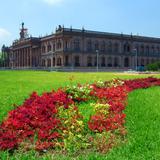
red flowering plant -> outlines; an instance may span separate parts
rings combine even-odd
[[[0,133],[0,148],[1,150],[10,149],[16,148],[21,142],[25,141],[25,139],[29,139],[32,143],[35,139],[35,135],[37,137],[36,139],[36,143],[34,142],[36,144],[35,148],[38,149],[45,149],[48,147],[54,147],[56,142],[63,137],[59,131],[63,129],[60,118],[57,116],[58,108],[58,107],[63,105],[65,107],[63,108],[68,108],[69,105],[74,103],[63,90],[59,90],[56,92],[52,91],[54,92],[45,93],[41,96],[38,96],[36,92],[32,92],[34,93],[20,106],[16,109],[10,112],[9,111],[8,118],[1,124]],[[7,137],[6,135],[11,135]]]
[[[67,87],[63,89],[59,89],[55,91],[43,93],[40,97],[35,91],[28,99],[26,99],[24,103],[8,113],[8,117],[0,124],[0,150],[4,150],[8,149],[12,150],[17,148],[20,146],[29,149],[34,148],[39,151],[46,150],[58,147],[62,148],[68,151],[75,151],[86,148],[95,146],[97,151],[106,152],[111,148],[117,144],[117,139],[121,141],[121,137],[124,137],[127,132],[124,126],[126,116],[123,112],[127,104],[127,97],[129,92],[136,89],[160,85],[160,79],[151,77],[147,78],[121,81],[123,80],[116,80],[104,82],[100,81],[93,84],[80,85]],[[85,124],[83,116],[79,113],[78,106],[80,102],[91,100],[89,99],[94,99],[96,103],[92,104],[94,111],[94,115],[91,115],[88,124]],[[88,131],[93,132],[88,135],[85,130],[86,126],[84,125],[88,125]]]

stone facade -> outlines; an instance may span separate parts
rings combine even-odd
[[[145,37],[133,35],[119,34],[103,32],[89,31],[82,29],[83,30],[69,28],[65,28],[60,26],[56,29],[55,34],[53,34],[39,38],[31,37],[26,37],[24,31],[27,31],[24,28],[24,24],[22,24],[22,28],[20,34],[20,40],[14,42],[10,48],[10,58],[9,67],[14,68],[14,67],[19,68],[35,67],[54,68],[68,67],[93,68],[97,66],[97,61],[99,67],[102,68],[133,69],[137,66],[145,66],[150,63],[160,60],[160,38]]]

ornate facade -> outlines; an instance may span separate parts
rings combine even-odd
[[[31,67],[56,68],[75,67],[80,68],[93,68],[97,66],[97,61],[100,68],[123,69],[133,69],[137,66],[145,66],[150,63],[160,60],[160,38],[145,37],[141,36],[133,35],[119,34],[103,32],[90,31],[82,29],[83,30],[69,28],[65,28],[60,26],[56,29],[55,34],[50,35],[38,38],[34,37],[27,37],[27,29],[24,28],[24,24],[22,24],[22,28],[20,34],[20,39],[14,42],[10,48],[9,67],[14,68],[27,68]]]

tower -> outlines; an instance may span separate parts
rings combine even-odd
[[[24,28],[24,22],[22,22],[21,26],[22,24],[22,28],[20,30],[20,40],[22,40],[28,37],[28,29],[26,28]]]

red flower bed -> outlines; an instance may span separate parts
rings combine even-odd
[[[84,99],[81,97],[77,97],[77,95],[84,96],[86,100],[91,98],[96,99],[98,103],[104,104],[108,104],[109,106],[107,113],[101,111],[105,105],[96,112],[96,114],[91,116],[88,123],[88,128],[92,131],[98,133],[106,132],[110,132],[119,131],[119,135],[123,135],[125,132],[126,134],[124,125],[126,116],[123,112],[125,108],[127,99],[128,93],[136,89],[143,88],[147,88],[151,86],[155,86],[160,85],[160,79],[150,77],[150,78],[139,79],[129,80],[125,80],[123,84],[117,86],[113,86],[109,87],[108,82],[103,86],[99,86],[95,84],[91,85],[88,85],[89,93],[88,92],[87,87],[83,88],[80,85],[81,92],[77,92],[75,89],[70,92],[70,89],[66,90],[59,89],[55,93],[54,91],[46,93],[40,96],[35,92],[20,106],[13,110],[8,113],[8,117],[1,123],[0,128],[0,150],[14,149],[24,142],[35,143],[35,147],[37,150],[41,150],[49,148],[54,148],[58,142],[58,145],[64,145],[64,137],[62,133],[66,130],[66,124],[70,124],[72,129],[72,123],[64,124],[65,122],[65,118],[60,117],[58,113],[60,106],[67,110],[70,106],[75,104],[74,100],[82,101]],[[80,125],[80,121],[76,122],[74,119],[80,115],[77,110],[73,109],[74,114],[72,118],[72,122],[74,120],[75,125]],[[85,94],[82,93],[85,92]]]

